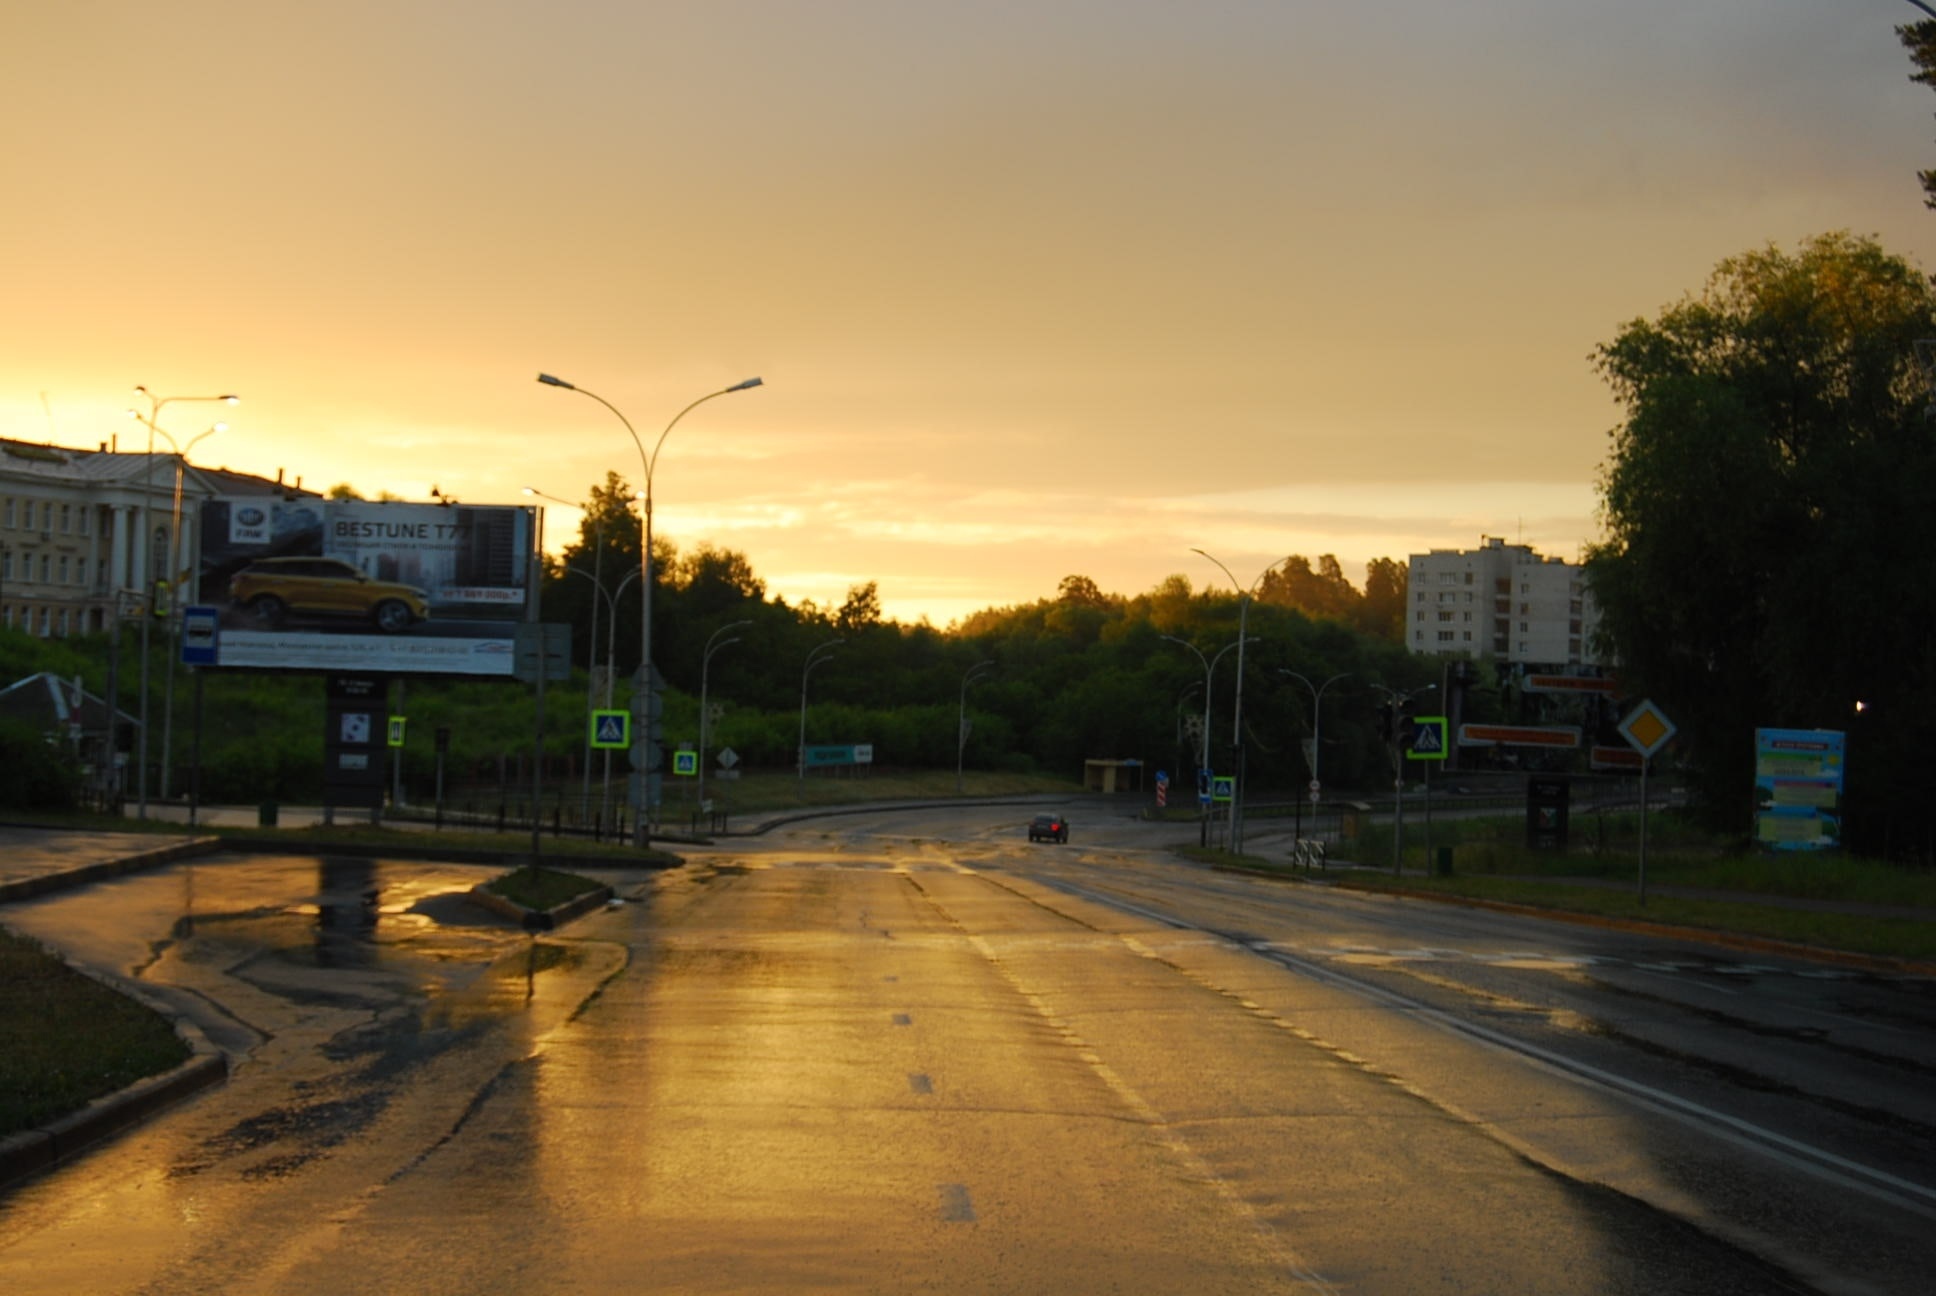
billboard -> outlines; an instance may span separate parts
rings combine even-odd
[[[518,506],[428,505],[258,496],[210,498],[201,504],[195,603],[215,612],[211,665],[234,668],[512,677],[516,627],[536,611],[535,509]]]
[[[1845,747],[1845,735],[1840,731],[1818,730],[1756,729],[1756,840],[1775,850],[1829,849],[1839,845]]]

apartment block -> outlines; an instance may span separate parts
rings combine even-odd
[[[1406,643],[1413,652],[1554,668],[1600,664],[1591,644],[1597,620],[1580,566],[1495,537],[1484,537],[1476,550],[1439,550],[1409,556]]]

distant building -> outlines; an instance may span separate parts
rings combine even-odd
[[[1554,668],[1599,665],[1592,644],[1597,618],[1579,566],[1494,537],[1482,537],[1482,547],[1475,550],[1439,550],[1409,556],[1405,644],[1415,653]]]
[[[92,451],[0,439],[0,625],[46,638],[105,632],[117,602],[123,615],[138,613],[146,604],[156,578],[180,581],[169,558],[176,517],[176,458],[171,454],[120,453],[104,446]],[[181,476],[182,565],[192,565],[194,524],[202,498],[220,495],[315,495],[252,475],[196,467],[183,461]]]

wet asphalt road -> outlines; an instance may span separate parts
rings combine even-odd
[[[86,961],[140,974],[242,1060],[232,1080],[122,1140],[0,1198],[0,1277],[9,1293],[802,1291],[1921,1292],[1936,1251],[1936,1000],[1928,983],[1428,904],[1367,898],[1193,869],[1162,853],[1162,829],[1079,816],[1070,846],[1027,845],[1013,810],[835,818],[705,852],[669,874],[611,875],[628,901],[537,945],[457,897],[490,868],[283,858],[182,865],[7,909],[6,920]]]

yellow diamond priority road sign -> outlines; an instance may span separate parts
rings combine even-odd
[[[1651,757],[1675,735],[1677,728],[1650,700],[1644,700],[1618,726],[1620,734],[1644,757]]]

